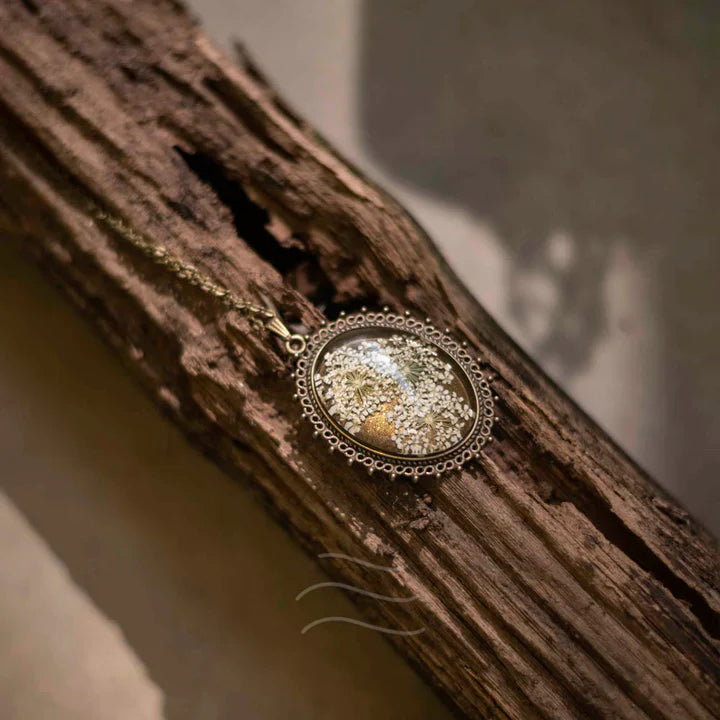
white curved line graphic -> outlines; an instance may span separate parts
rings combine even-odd
[[[354,625],[382,633],[401,636],[412,636],[420,634],[425,631],[425,627],[414,630],[397,630],[367,623],[359,620],[342,616],[330,616],[318,619],[308,624],[301,630],[301,634],[304,634],[310,630],[322,624],[334,622],[345,623]]]
[[[411,602],[417,599],[417,596],[401,597],[394,597],[362,589],[348,584],[336,582],[320,582],[306,588],[297,595],[295,600],[298,601],[311,592],[323,588],[330,587],[342,589],[353,592],[376,599],[391,602],[402,603]]]

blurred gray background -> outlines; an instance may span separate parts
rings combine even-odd
[[[397,196],[425,226],[462,279],[515,339],[638,461],[716,533],[720,530],[718,325],[720,94],[720,6],[710,0],[687,2],[664,0],[503,0],[193,0],[191,6],[220,45],[241,39],[286,99],[347,156]],[[359,628],[324,626],[301,637],[301,626],[323,614],[356,614],[344,598],[329,592],[294,601],[299,590],[324,577],[242,488],[229,482],[191,449],[146,400],[103,346],[11,244],[0,246],[0,479],[0,716],[14,720],[178,720],[256,718],[446,718],[448,712],[379,637]]]

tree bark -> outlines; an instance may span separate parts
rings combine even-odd
[[[238,67],[216,50],[179,5],[169,0],[130,2],[126,0],[0,0],[0,184],[3,234],[18,236],[105,336],[169,415],[231,475],[253,484],[279,519],[313,552],[343,553],[396,568],[387,574],[339,559],[322,561],[332,578],[386,594],[418,596],[415,604],[364,601],[361,608],[372,621],[397,629],[427,628],[419,635],[391,638],[395,645],[460,711],[474,718],[711,718],[720,709],[718,555],[713,539],[629,459],[516,347],[454,277],[421,230],[395,202],[336,154],[281,102],[246,58]],[[90,200],[111,211],[132,227],[243,297],[272,296],[283,316],[310,327],[342,310],[385,304],[427,316],[474,346],[495,372],[500,421],[481,462],[438,481],[425,478],[417,485],[370,476],[327,453],[300,416],[284,356],[275,342],[252,332],[246,322],[145,258],[110,228],[95,223],[87,210]]]

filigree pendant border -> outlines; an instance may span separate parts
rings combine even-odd
[[[296,394],[304,415],[314,427],[314,436],[323,438],[331,451],[338,451],[346,457],[349,464],[358,463],[372,473],[376,471],[385,473],[394,479],[398,476],[406,476],[417,481],[422,475],[434,475],[438,477],[477,458],[484,445],[492,439],[492,430],[495,420],[494,398],[487,375],[481,368],[481,361],[471,355],[465,344],[459,342],[448,332],[442,332],[429,322],[416,319],[408,313],[400,314],[383,310],[382,312],[361,312],[341,317],[334,321],[323,325],[307,337],[306,349],[297,359],[295,372]],[[343,430],[327,413],[319,399],[314,382],[318,359],[329,344],[345,333],[366,329],[370,332],[379,328],[406,333],[415,336],[447,353],[459,367],[475,395],[477,410],[474,425],[456,445],[434,455],[418,456],[392,454],[370,448]]]

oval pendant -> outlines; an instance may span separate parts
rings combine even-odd
[[[438,476],[471,460],[490,438],[494,419],[494,403],[489,384],[478,363],[457,341],[428,323],[390,312],[363,312],[340,318],[322,327],[308,337],[305,351],[299,356],[295,373],[298,398],[317,435],[322,436],[332,450],[339,450],[352,462],[359,462],[371,472],[379,470],[392,476],[405,475],[415,478],[430,473]]]

